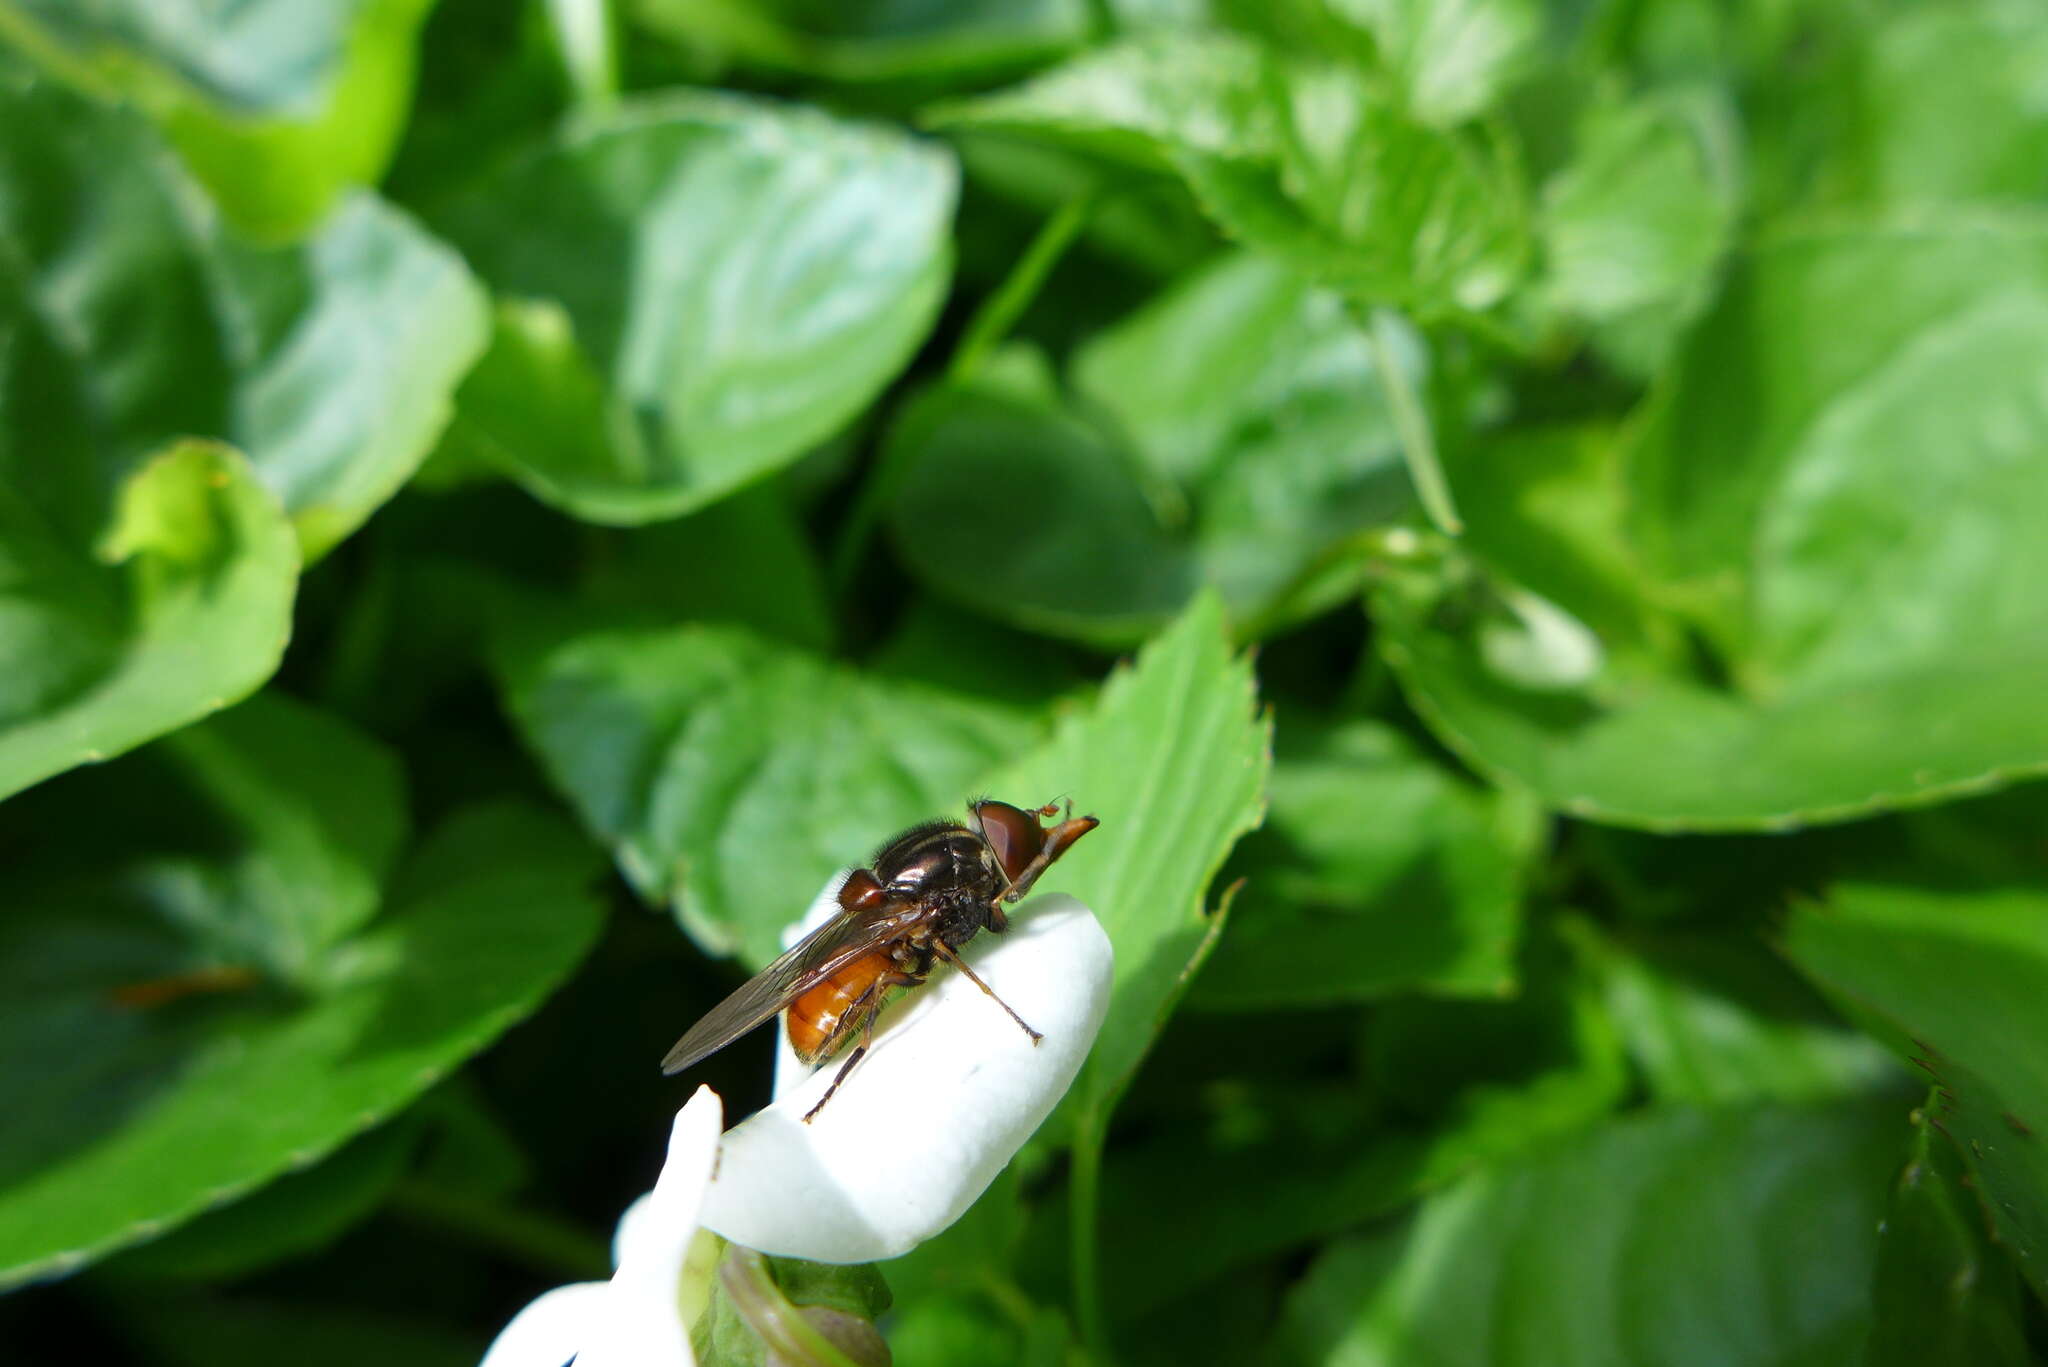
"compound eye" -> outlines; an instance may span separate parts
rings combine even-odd
[[[990,848],[1006,878],[1014,883],[1043,849],[1045,832],[1033,815],[1006,803],[990,800],[974,804],[973,813],[977,829]]]

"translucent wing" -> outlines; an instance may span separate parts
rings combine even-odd
[[[878,907],[841,913],[769,964],[698,1021],[669,1051],[661,1063],[663,1073],[674,1074],[698,1062],[766,1021],[800,995],[844,965],[897,938],[923,915],[914,904],[886,903]]]

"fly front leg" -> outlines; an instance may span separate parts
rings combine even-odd
[[[957,953],[941,940],[933,940],[933,950],[938,956],[953,966],[1000,1006],[1027,1035],[1035,1046],[1042,1041],[1043,1035],[1030,1026],[987,984],[967,966]]]
[[[1100,824],[1099,819],[1091,815],[1071,818],[1071,800],[1065,803],[1066,818],[1045,833],[1043,843],[1035,857],[1021,870],[1001,896],[1001,903],[1013,904],[1020,900],[1049,866],[1077,841]],[[1041,817],[1052,817],[1058,809],[1056,804],[1049,803],[1034,814]]]

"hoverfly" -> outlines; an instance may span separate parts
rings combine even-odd
[[[787,1007],[790,1046],[806,1065],[831,1057],[858,1035],[860,1039],[819,1102],[802,1118],[808,1124],[869,1050],[875,1020],[887,990],[922,984],[937,960],[952,965],[991,998],[1037,1043],[1041,1037],[958,957],[957,950],[983,928],[999,934],[1009,926],[1003,907],[1020,901],[1049,865],[1100,822],[1093,816],[1072,817],[1070,801],[1057,825],[1042,824],[1062,812],[1057,802],[1029,811],[995,800],[970,802],[968,824],[941,819],[912,827],[882,846],[867,866],[851,870],[836,892],[840,909],[833,918],[759,972],[691,1027],[661,1061],[664,1074],[678,1073],[742,1036]]]

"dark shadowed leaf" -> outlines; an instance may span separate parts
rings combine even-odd
[[[1571,925],[1572,940],[1599,981],[1608,1008],[1651,1095],[1659,1101],[1703,1106],[1816,1100],[1897,1086],[1906,1075],[1881,1046],[1833,1017],[1810,989],[1759,941],[1728,933],[1678,932],[1611,937],[1580,921]]]
[[[1873,1293],[1875,1316],[1863,1361],[1866,1367],[1928,1367],[1932,1364],[1980,1364],[1984,1367],[2019,1367],[2036,1360],[2025,1343],[2021,1283],[2006,1252],[1994,1243],[1979,1194],[1971,1189],[1954,1142],[1937,1131],[1924,1112],[1914,1112],[1907,1160],[1897,1179],[1881,1229]]]
[[[54,1275],[167,1229],[323,1155],[395,1112],[533,1008],[584,952],[595,934],[598,910],[586,889],[596,869],[586,843],[558,821],[512,805],[469,809],[446,822],[398,871],[385,912],[362,933],[329,949],[316,986],[300,987],[257,973],[239,980],[192,971],[225,963],[193,926],[218,909],[212,887],[277,837],[258,826],[192,830],[183,871],[151,853],[131,865],[121,844],[94,843],[91,861],[36,820],[38,796],[7,807],[6,845],[19,851],[30,832],[44,832],[41,855],[14,857],[33,894],[13,907],[1,933],[7,1057],[27,1062],[6,1072],[2,1102],[17,1119],[0,1141],[0,1283]]]
[[[1852,882],[1833,888],[1826,905],[1800,909],[1785,927],[1784,948],[1790,959],[1904,1056],[1932,1075],[1937,1088],[1928,1114],[1958,1146],[2002,1242],[2011,1247],[2037,1293],[2048,1295],[2048,1015],[2039,1006],[2048,996],[2048,894],[2036,880],[2029,884],[1949,888]]]
[[[100,1275],[128,1279],[200,1282],[245,1276],[268,1265],[314,1252],[372,1213],[403,1174],[419,1142],[419,1126],[401,1118],[354,1139],[313,1167],[288,1173],[244,1199],[197,1216],[164,1236],[128,1249],[101,1266]]]
[[[1663,1110],[1618,1122],[1543,1155],[1478,1174],[1427,1200],[1414,1220],[1330,1246],[1289,1298],[1277,1362],[1428,1362],[1446,1367],[1512,1367],[1568,1361],[1587,1367],[1765,1362],[1812,1367],[1853,1361],[1871,1324],[1870,1284],[1883,1186],[1897,1135],[1869,1105],[1825,1109]]]
[[[685,0],[631,0],[628,9],[645,28],[696,50],[755,65],[808,73],[839,82],[970,80],[987,71],[1008,71],[1056,56],[1086,36],[1090,12],[1085,0],[953,0],[945,5],[887,4],[844,5],[828,0],[730,0],[714,5]]]
[[[1043,387],[999,386],[990,378],[928,390],[906,407],[892,431],[882,475],[889,489],[888,520],[900,555],[935,591],[1027,628],[1105,646],[1135,643],[1179,612],[1201,583],[1219,591],[1240,637],[1259,637],[1320,611],[1352,592],[1362,572],[1359,538],[1406,513],[1411,493],[1370,342],[1339,298],[1272,263],[1244,253],[1224,258],[1090,341],[1075,358],[1076,405],[1069,407]],[[1419,337],[1394,323],[1395,353],[1409,384],[1423,381],[1428,362]]]
[[[1357,1001],[1405,990],[1495,997],[1513,990],[1524,876],[1544,830],[1540,810],[1527,796],[1484,789],[1428,758],[1389,726],[1365,720],[1330,726],[1292,715],[1283,719],[1266,826],[1246,840],[1230,872],[1246,879],[1218,951],[1196,984],[1192,1004],[1207,1008],[1247,1008]]]
[[[1132,1320],[1225,1276],[1245,1276],[1256,1263],[1398,1211],[1420,1196],[1474,1170],[1593,1125],[1625,1099],[1629,1080],[1619,1041],[1585,986],[1533,972],[1518,1000],[1489,1003],[1420,1002],[1396,1015],[1376,1014],[1367,1034],[1375,1078],[1309,1085],[1270,1079],[1285,1066],[1270,1059],[1241,1073],[1210,1068],[1202,1086],[1203,1113],[1178,1115],[1146,1139],[1113,1147],[1105,1161],[1100,1219],[1106,1300],[1120,1320]],[[1297,1047],[1300,1015],[1273,1015],[1252,1055]],[[1066,1230],[1055,1221],[1028,1245],[1041,1263],[1064,1270]],[[1227,935],[1204,977],[1230,952]]]

